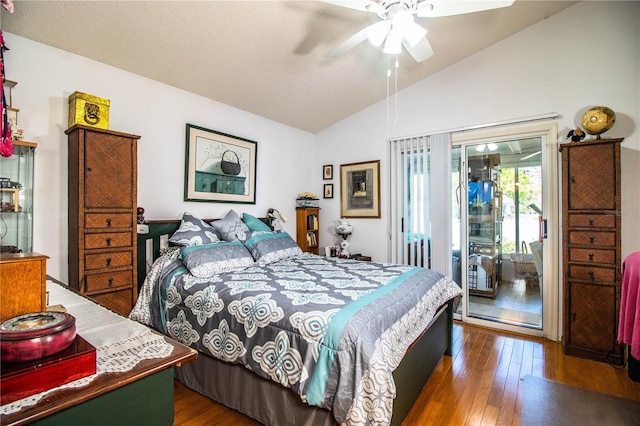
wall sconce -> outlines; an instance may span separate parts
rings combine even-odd
[[[283,224],[287,222],[288,218],[284,215],[280,213],[277,209],[269,208],[266,216],[269,221],[269,225],[272,229],[277,230],[283,230]]]

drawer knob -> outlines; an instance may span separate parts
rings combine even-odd
[[[593,271],[589,271],[588,275],[589,275],[590,278],[593,282],[594,278],[595,280],[594,273]]]
[[[106,245],[109,246],[111,245],[111,238],[106,238]]]
[[[108,278],[108,285],[110,288],[113,284],[113,278],[109,277],[111,278]]]
[[[111,225],[111,220],[112,219],[108,218],[106,220],[107,227],[110,227]]]
[[[590,218],[589,221],[589,225],[592,226],[594,225],[594,219]]]
[[[571,318],[574,322],[576,319],[576,314],[577,313],[573,312],[571,314]]]
[[[592,261],[593,261],[594,255],[593,253],[589,253],[589,260]]]
[[[594,236],[590,236],[589,239],[591,244],[593,244],[595,240],[595,237]]]
[[[111,258],[106,258],[106,266],[109,267],[110,267],[111,262]]]
[[[571,183],[576,183],[576,179],[575,176],[571,176],[570,181],[571,179]]]

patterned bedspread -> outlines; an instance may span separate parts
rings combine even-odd
[[[293,258],[204,279],[192,276],[175,253],[158,258],[146,280],[130,318],[143,322],[202,352],[231,363],[240,363],[257,374],[291,388],[307,403],[330,409],[339,423],[353,425],[390,424],[395,388],[392,373],[400,362],[410,344],[427,328],[439,307],[463,293],[453,281],[431,270],[401,265],[365,262],[303,254]]]

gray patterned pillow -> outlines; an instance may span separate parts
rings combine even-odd
[[[220,242],[220,238],[218,233],[213,227],[202,220],[188,213],[186,211],[183,215],[179,229],[169,238],[169,242],[176,245],[185,246],[192,246]]]
[[[242,270],[254,264],[253,258],[244,245],[238,241],[231,242],[222,242],[204,245],[184,247],[180,255],[184,264],[189,270],[191,274],[199,278],[204,278],[223,273]]]
[[[262,266],[272,263],[279,260],[291,258],[303,253],[301,249],[288,233],[277,231],[271,232],[256,232],[244,242],[245,245],[255,260]]]
[[[234,210],[230,210],[222,219],[213,222],[212,225],[216,230],[223,241],[233,241],[238,239],[237,235],[240,236],[249,231],[249,229],[242,221],[238,214]]]

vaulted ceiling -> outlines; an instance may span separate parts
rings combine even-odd
[[[324,55],[356,32],[379,19],[377,15],[317,1],[60,1],[14,0],[14,14],[2,9],[1,26],[4,31],[105,63],[303,130],[316,133],[385,98],[387,94],[388,55],[366,42],[335,58],[328,58]],[[440,70],[572,5],[576,1],[517,0],[511,7],[469,14],[436,18],[417,18],[416,22],[426,28],[435,55],[418,64],[405,51],[399,56],[398,91]]]

